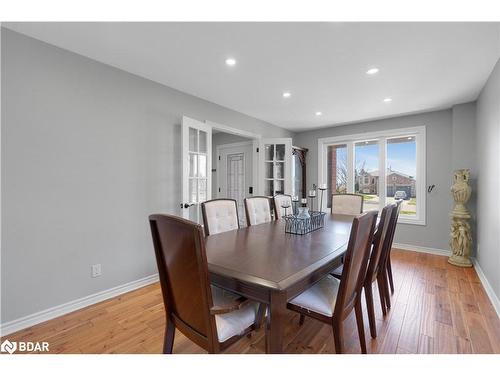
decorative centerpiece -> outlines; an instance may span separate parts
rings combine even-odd
[[[472,263],[469,258],[471,253],[472,241],[471,230],[469,222],[471,216],[465,205],[471,197],[471,188],[469,184],[470,174],[469,168],[454,171],[454,183],[451,188],[451,193],[455,202],[455,206],[451,214],[451,221],[450,246],[453,253],[447,261],[451,264],[462,267],[471,267]]]
[[[285,223],[285,233],[296,234],[301,235],[306,234],[321,228],[324,226],[324,221],[325,213],[320,211],[314,211],[314,200],[316,197],[316,186],[314,185],[312,190],[310,190],[308,196],[310,200],[311,210],[307,207],[308,200],[304,197],[301,201],[302,207],[298,207],[295,212],[290,215],[283,216]],[[298,197],[293,197],[291,202],[298,202]]]

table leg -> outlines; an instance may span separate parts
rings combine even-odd
[[[278,354],[283,352],[283,342],[285,327],[287,309],[286,308],[287,301],[285,292],[279,291],[272,291],[271,295],[266,326],[266,353]]]

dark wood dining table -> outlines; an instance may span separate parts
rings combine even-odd
[[[268,305],[268,314],[265,326],[266,332],[266,353],[282,353],[285,324],[287,302],[314,284],[340,264],[341,257],[345,253],[354,216],[349,215],[327,214],[325,218],[324,227],[304,235],[285,234],[283,219],[275,221],[208,236],[206,242],[207,259],[212,284],[233,291],[248,298]]]

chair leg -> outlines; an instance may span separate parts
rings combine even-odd
[[[386,303],[387,305],[386,299],[387,299],[385,291],[385,288],[383,280],[383,275],[379,275],[377,278],[377,284],[379,292],[381,306],[382,312],[384,316],[387,314]]]
[[[376,326],[374,307],[373,296],[372,284],[370,281],[369,285],[364,285],[367,309],[369,321],[370,331],[372,339],[377,337]]]
[[[334,338],[335,350],[336,354],[342,354],[343,352],[343,326],[342,322],[339,322],[334,320],[332,323],[333,334]]]
[[[390,257],[390,253],[389,253],[386,264],[387,272],[388,275],[391,292],[393,295],[394,293],[394,288],[393,277],[391,261]]]
[[[300,317],[299,321],[299,325],[303,325],[305,320],[305,315],[301,314]]]
[[[255,328],[256,330],[260,329],[265,322],[264,322],[266,310],[267,310],[267,305],[263,303],[260,303],[258,309],[255,324]]]
[[[163,353],[166,354],[172,354],[173,347],[175,335],[175,326],[171,319],[167,316],[166,322],[165,335],[164,340]]]
[[[389,285],[388,280],[387,273],[384,272],[381,277],[381,280],[383,284],[383,288],[384,292],[385,300],[387,308],[388,309],[392,308],[391,307],[391,300],[390,302],[391,295],[389,289]]]
[[[358,299],[355,305],[355,310],[357,325],[358,332],[361,349],[362,354],[367,354],[367,350],[366,345],[364,328],[363,317],[361,302],[361,298],[358,298]]]

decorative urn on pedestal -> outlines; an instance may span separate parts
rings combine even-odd
[[[454,183],[451,188],[451,193],[455,202],[455,206],[450,215],[451,221],[450,246],[453,253],[447,261],[451,264],[463,267],[471,267],[470,255],[472,246],[472,241],[471,230],[469,222],[471,216],[465,205],[471,197],[471,188],[469,184],[470,172],[467,168],[454,171]]]

